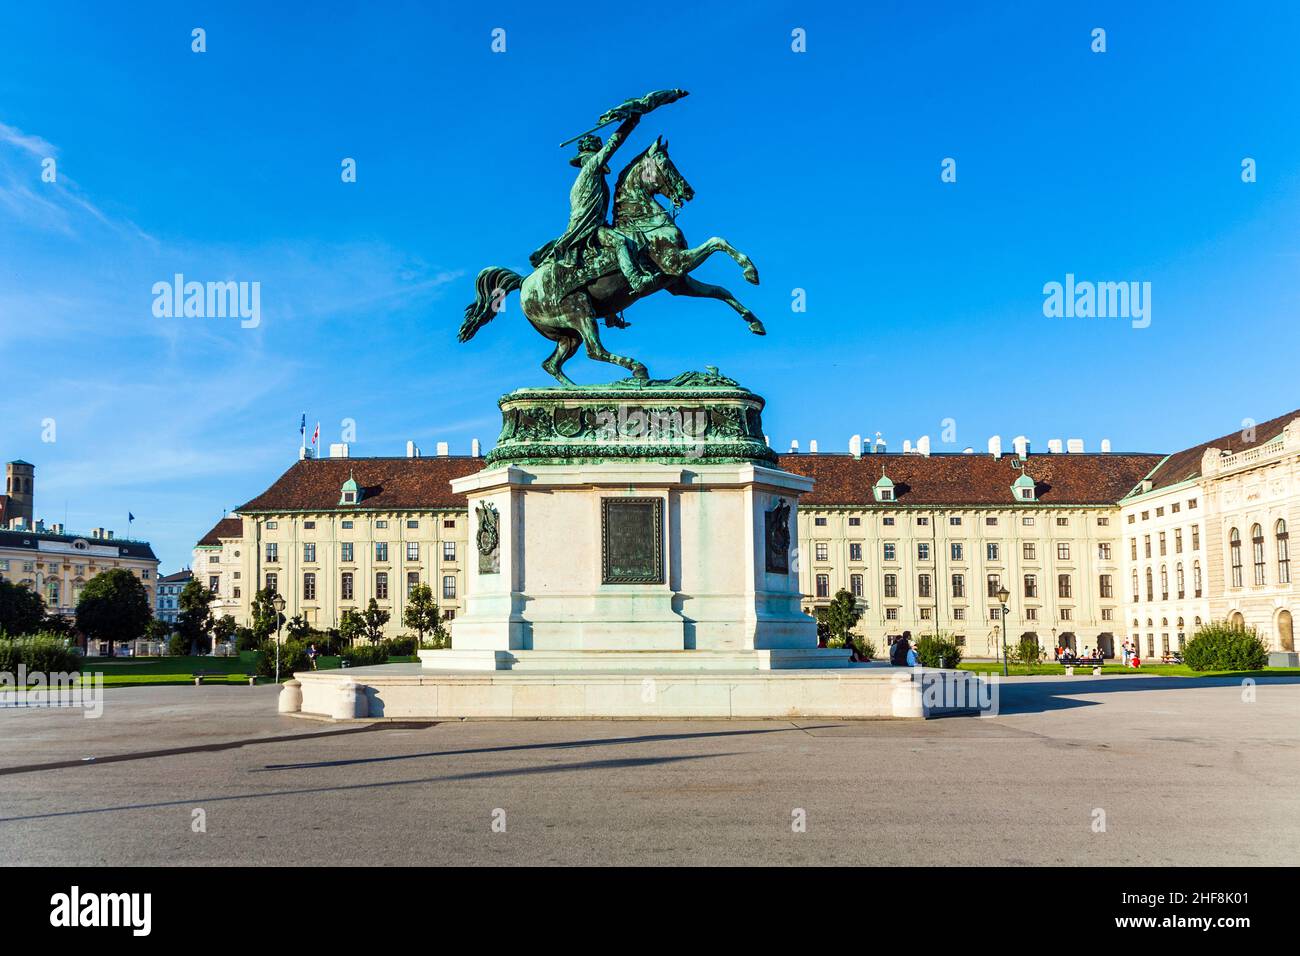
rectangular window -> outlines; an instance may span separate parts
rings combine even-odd
[[[1105,516],[1100,516],[1097,520],[1098,526],[1109,526],[1109,517]]]
[[[1099,593],[1101,598],[1113,598],[1113,587],[1112,576],[1108,574],[1099,575]]]
[[[1024,575],[1024,593],[1026,598],[1038,598],[1038,593],[1036,579],[1036,575],[1030,574]]]
[[[863,596],[863,576],[860,574],[852,574],[850,577],[850,590],[854,597],[859,598]]]
[[[849,557],[852,562],[862,562],[862,544],[857,542],[849,543]]]
[[[443,519],[443,527],[446,529],[452,529],[456,527],[455,519]]]
[[[989,608],[989,620],[996,622],[1001,620],[1001,613],[1000,608]]]
[[[925,561],[930,560],[930,547],[929,543],[919,542],[917,548],[917,554],[918,560]]]
[[[419,561],[420,553],[420,546],[418,542],[406,542],[406,560],[412,562]]]
[[[998,517],[986,517],[985,522],[986,526],[997,526],[998,522]]]
[[[443,541],[443,561],[456,561],[456,542],[452,541]]]
[[[1035,522],[1035,518],[1033,517],[1027,516],[1022,518],[1022,526],[1034,526]],[[1026,495],[1030,494],[1029,489],[1022,489]]]
[[[919,609],[920,620],[930,620],[932,617],[932,613],[933,609],[929,607],[923,607]]]
[[[278,573],[267,573],[265,576],[265,589],[272,594],[278,593]]]
[[[378,529],[386,529],[388,525],[387,520],[377,520],[375,523],[375,527]]]
[[[1000,579],[1000,575],[996,574],[989,574],[986,581],[987,587],[987,596],[992,597],[996,597],[1001,585]]]
[[[825,598],[829,597],[829,576],[826,574],[818,574],[816,577],[816,596],[819,598]]]
[[[1137,540],[1135,537],[1130,539],[1131,560],[1136,561],[1138,557],[1137,548]]]
[[[1104,542],[1098,543],[1098,560],[1107,561],[1111,560],[1111,547],[1110,543]]]
[[[388,542],[375,542],[375,561],[381,563],[386,563],[388,560]]]
[[[955,562],[959,562],[964,560],[964,548],[963,544],[958,542],[950,544],[950,552],[951,560]]]
[[[1181,554],[1183,551],[1182,528],[1174,530],[1174,544],[1175,554]]]
[[[953,574],[951,578],[952,588],[952,596],[955,598],[965,598],[964,575],[960,574]]]
[[[857,516],[853,516],[848,518],[848,525],[852,527],[856,527],[861,525],[861,518]]]
[[[388,600],[388,574],[385,572],[377,572],[375,576],[375,597],[379,600]]]
[[[419,526],[419,522],[418,519],[408,519],[406,522],[406,528],[408,529],[417,530]]]
[[[884,543],[883,548],[884,560],[892,562],[896,560],[896,547],[894,543]]]
[[[303,599],[307,601],[312,601],[316,599],[316,575],[312,572],[305,572],[303,576]]]
[[[413,591],[420,583],[419,572],[412,571],[407,573],[406,578],[406,592],[408,599]]]
[[[1197,499],[1191,499],[1187,502],[1189,510],[1197,509]]]
[[[306,530],[314,530],[316,525],[315,520],[307,520],[303,522],[303,528]]]
[[[1191,529],[1192,535],[1192,550],[1196,551],[1200,549],[1200,544],[1199,525],[1193,525]]]
[[[827,518],[823,516],[818,516],[814,518],[814,525],[816,526],[823,527],[827,525]]]
[[[988,561],[995,562],[1000,560],[1000,548],[998,543],[988,543],[986,546],[986,557]]]
[[[265,527],[269,530],[275,530],[278,526],[278,522],[274,521],[267,521]]]
[[[953,516],[949,518],[949,522],[950,526],[960,526],[962,523],[962,518],[959,516]]]
[[[815,542],[815,560],[824,562],[828,560],[828,546],[826,542]]]
[[[1036,561],[1036,544],[1032,542],[1025,542],[1022,547],[1023,559],[1027,561]]]
[[[1166,532],[1162,531],[1158,535],[1159,556],[1165,556],[1167,553],[1167,539]]]
[[[1072,608],[1061,608],[1059,611],[1059,616],[1062,621],[1067,621],[1072,619]]]
[[[918,596],[921,598],[928,598],[932,597],[931,575],[927,574],[920,574],[918,577]]]
[[[1070,544],[1067,542],[1061,542],[1057,544],[1057,560],[1062,561],[1066,561],[1070,560]]]
[[[1170,510],[1171,514],[1175,514],[1180,513],[1181,507],[1181,503],[1176,502],[1171,505]]]
[[[1057,517],[1055,522],[1057,527],[1066,527],[1069,523],[1069,519],[1066,517]]]
[[[304,543],[303,548],[303,559],[304,563],[314,563],[316,560],[316,545],[313,543]]]
[[[350,601],[354,599],[353,576],[353,572],[343,572],[341,576],[341,587],[340,592],[341,600]]]
[[[218,594],[219,590],[220,578],[219,576],[210,576],[209,581],[209,589],[212,594]]]
[[[1058,575],[1058,598],[1072,598],[1072,577],[1068,574]]]
[[[267,543],[265,547],[266,563],[278,563],[278,545],[274,543]]]
[[[1151,536],[1148,534],[1144,536],[1144,558],[1152,558],[1152,547]]]
[[[1103,608],[1101,611],[1101,620],[1110,621],[1114,619],[1113,608]]]
[[[888,598],[897,598],[897,575],[893,574],[885,574],[883,580],[884,596]]]
[[[453,575],[443,575],[443,586],[442,590],[444,599],[452,599],[456,597],[456,577]]]
[[[894,621],[898,619],[898,608],[894,607],[886,608],[886,619],[889,620]]]
[[[882,524],[885,526],[895,526],[895,518],[891,516],[882,518]]]
[[[349,563],[354,561],[354,546],[352,542],[343,542],[341,545],[341,561]]]
[[[1024,616],[1027,621],[1034,621],[1038,619],[1038,609],[1034,607],[1025,608]]]
[[[929,526],[929,517],[917,517],[916,522],[917,526]]]
[[[351,530],[354,526],[354,522],[351,520],[342,520],[340,523],[341,528],[347,530]]]
[[[960,607],[952,608],[952,616],[954,620],[965,620],[965,608]]]
[[[1160,517],[1164,515],[1164,508],[1165,507],[1161,506],[1156,508],[1156,517]]]

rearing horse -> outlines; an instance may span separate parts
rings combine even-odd
[[[619,173],[614,193],[614,228],[629,236],[652,267],[653,281],[633,294],[612,255],[603,254],[579,265],[557,262],[553,254],[526,277],[504,267],[488,267],[476,279],[476,301],[467,307],[458,338],[466,342],[502,309],[505,295],[519,289],[524,314],[537,331],[556,343],[554,353],[542,363],[544,369],[564,385],[575,385],[562,371],[563,364],[584,344],[589,358],[622,366],[638,379],[649,379],[646,367],[637,360],[609,352],[600,341],[597,320],[603,318],[609,328],[626,327],[620,314],[635,301],[665,288],[670,294],[719,299],[735,309],[755,335],[766,334],[762,322],[723,286],[700,282],[688,275],[714,253],[723,251],[741,267],[746,281],[758,285],[758,271],[749,257],[718,236],[690,249],[680,229],[654,196],[664,196],[677,209],[693,198],[695,192],[672,163],[666,142],[658,138]]]

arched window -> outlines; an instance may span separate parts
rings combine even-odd
[[[1183,565],[1180,561],[1176,566],[1176,586],[1177,596],[1181,601],[1185,596],[1185,578]]]
[[[1289,539],[1285,520],[1278,520],[1275,527],[1275,533],[1278,570],[1278,583],[1287,584],[1291,582],[1289,567]]]
[[[1230,530],[1229,540],[1230,544],[1231,586],[1237,588],[1242,587],[1242,564],[1241,539],[1239,531],[1235,527]]]
[[[1264,538],[1261,525],[1257,523],[1251,529],[1253,561],[1254,565],[1254,582],[1256,586],[1264,585],[1266,581],[1264,550]]]
[[[1169,597],[1169,583],[1167,566],[1162,564],[1160,568],[1161,601],[1167,601]]]
[[[1135,568],[1132,572],[1132,591],[1134,603],[1137,603],[1140,597],[1139,582],[1139,576],[1138,572]]]
[[[1154,600],[1153,574],[1152,570],[1149,566],[1145,571],[1146,599],[1149,603]]]
[[[1202,584],[1201,567],[1199,561],[1195,561],[1193,565],[1193,589],[1194,597],[1199,598],[1202,596]]]

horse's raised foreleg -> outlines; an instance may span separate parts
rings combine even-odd
[[[553,354],[542,363],[544,370],[554,377],[564,385],[575,388],[575,383],[563,373],[562,366],[578,349],[581,344],[581,338],[578,333],[567,330],[558,331],[555,337],[557,343]]]
[[[720,252],[727,254],[742,268],[745,279],[753,284],[759,284],[758,271],[751,259],[724,239],[719,237],[712,237],[697,247],[682,249],[672,248],[656,252],[660,266],[670,275],[681,276],[693,271],[713,254]]]
[[[621,366],[629,370],[635,378],[648,379],[648,372],[645,366],[637,360],[610,352],[604,347],[600,339],[596,318],[590,302],[586,295],[581,293],[569,297],[564,303],[565,313],[572,321],[572,326],[580,336],[589,357],[594,360],[607,362]]]
[[[665,288],[673,295],[714,298],[724,302],[734,309],[747,323],[751,331],[759,335],[765,335],[765,328],[760,320],[724,287],[699,281],[690,276],[678,276],[666,284]]]

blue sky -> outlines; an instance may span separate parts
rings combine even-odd
[[[822,450],[845,450],[850,434],[883,432],[893,450],[927,432],[937,450],[983,449],[988,435],[1110,439],[1117,450],[1173,450],[1294,408],[1300,172],[1300,5],[1194,3],[664,3],[543,14],[524,4],[188,3],[10,5],[0,18],[0,360],[7,413],[0,421],[0,456],[37,463],[38,517],[124,533],[128,509],[170,571],[188,563],[191,544],[223,513],[258,493],[296,458],[300,415],[336,442],[343,419],[356,420],[355,455],[402,454],[405,440],[462,451],[497,434],[496,397],[513,387],[547,383],[539,364],[550,348],[523,320],[516,300],[468,346],[454,339],[476,272],[489,264],[524,269],[528,251],[564,230],[572,171],[558,145],[625,97],[671,86],[692,92],[644,121],[627,155],[661,132],[697,195],[678,220],[692,244],[720,234],[755,258],[763,285],[750,288],[727,258],[714,258],[695,274],[731,287],[768,325],[758,339],[721,303],[656,296],[627,312],[633,327],[604,335],[609,348],[641,358],[658,378],[713,363],[768,398],[765,425],[778,449],[816,437]],[[151,286],[179,271],[189,279],[261,282],[262,324],[250,330],[231,319],[155,318]],[[1045,319],[1042,286],[1069,273],[1086,280],[1151,282],[1151,327],[1135,330],[1126,319]],[[567,369],[580,382],[609,381],[620,372],[577,356]],[[358,182],[340,182],[342,158],[357,159]],[[940,182],[943,158],[957,160],[957,183]],[[207,30],[207,53],[191,52],[192,28]],[[1241,182],[1242,158],[1257,161],[1258,182]],[[491,52],[491,30],[506,29],[506,53]],[[45,157],[56,159],[58,182],[40,181]],[[792,29],[806,30],[807,53],[791,51]],[[1106,53],[1091,52],[1093,28],[1106,29]],[[791,311],[794,288],[806,289],[807,312]],[[956,420],[956,442],[940,441],[945,418]]]

